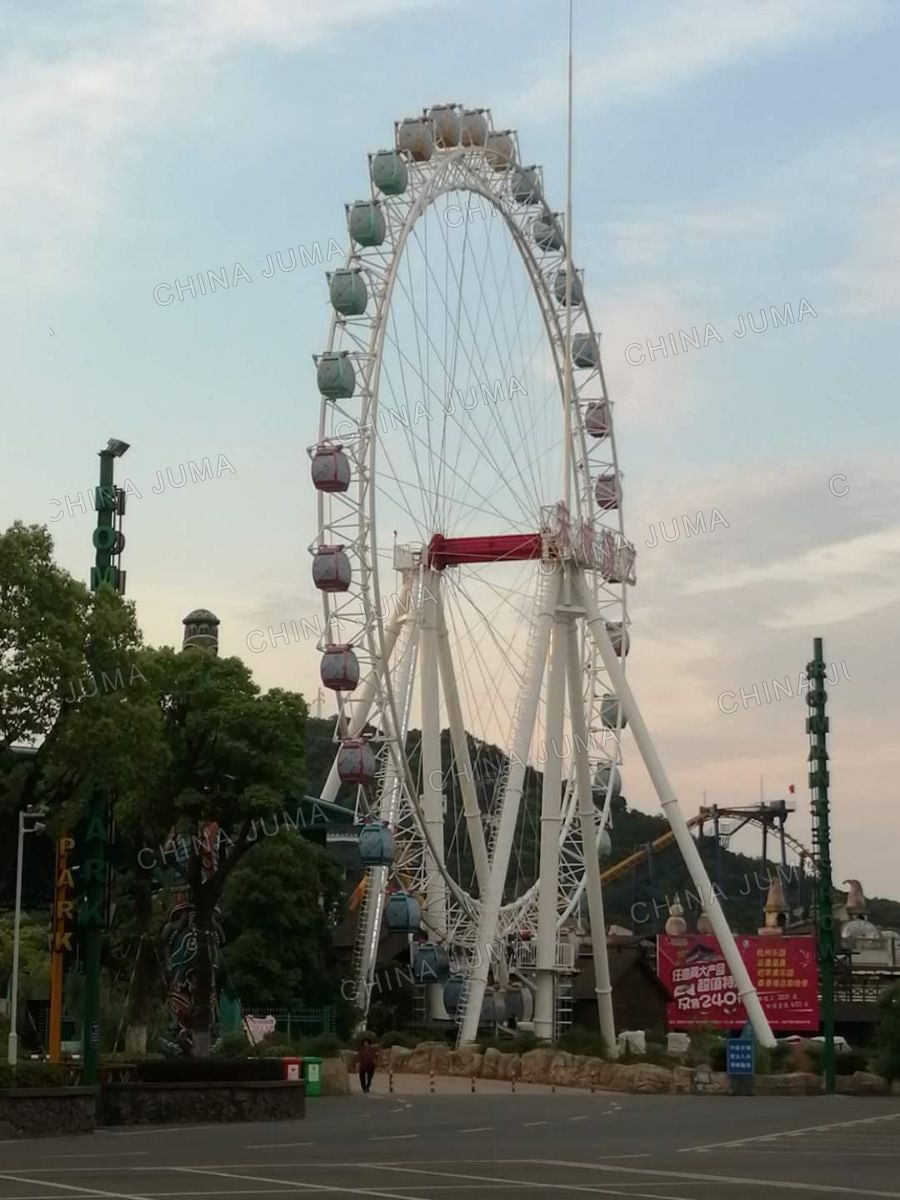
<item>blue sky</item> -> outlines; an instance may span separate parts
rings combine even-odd
[[[804,703],[798,698],[723,713],[718,696],[799,672],[816,633],[849,674],[833,690],[836,877],[859,876],[869,892],[897,894],[896,699],[887,682],[900,605],[897,408],[900,223],[899,7],[884,0],[755,0],[614,3],[577,0],[574,244],[602,339],[625,483],[626,525],[639,550],[629,667],[687,812],[701,800],[744,803],[794,784],[805,801]],[[51,523],[62,563],[84,576],[90,563],[91,514],[65,515],[65,498],[93,485],[96,449],[112,434],[133,443],[121,469],[139,491],[127,516],[129,589],[149,641],[176,641],[182,614],[202,604],[221,616],[223,649],[251,660],[259,682],[315,691],[318,656],[311,642],[251,655],[247,632],[316,611],[305,548],[316,531],[305,447],[313,441],[319,408],[311,356],[323,347],[329,316],[322,266],[262,277],[268,253],[345,241],[343,204],[366,193],[366,152],[390,143],[393,121],[442,99],[492,107],[496,124],[517,127],[525,161],[543,163],[548,193],[564,203],[564,5],[525,1],[440,4],[355,0],[202,0],[154,2],[1,4],[0,193],[5,452],[0,514]],[[159,305],[153,288],[238,263],[252,279],[226,291]],[[710,323],[723,341],[631,366],[625,348]],[[649,549],[652,526],[716,508],[728,526]],[[156,472],[226,456],[219,478],[151,494]],[[738,314],[788,306],[796,323],[735,339]],[[641,807],[654,808],[650,785],[630,748],[625,793]],[[817,315],[795,320],[803,297]]]

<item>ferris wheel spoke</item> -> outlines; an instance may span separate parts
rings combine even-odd
[[[479,306],[473,319],[465,299],[460,276],[450,258],[451,266],[457,285],[461,311],[465,317],[470,339],[474,343],[480,362],[480,377],[470,351],[462,339],[462,332],[458,325],[454,325],[457,341],[462,347],[470,368],[469,381],[474,377],[485,384],[489,384],[491,373],[482,350],[479,335],[479,318],[485,299],[484,284],[477,267],[477,260],[473,254],[474,269],[480,285]],[[515,496],[520,506],[526,507],[525,497],[529,496],[529,486],[516,465],[517,473],[523,488],[522,493]],[[504,473],[495,460],[495,465],[499,478],[508,478],[508,473]],[[446,313],[450,316],[450,310],[445,297],[442,296]],[[486,323],[489,329],[493,326],[485,312]],[[487,404],[488,411],[493,411],[492,405]],[[446,241],[446,231],[443,231]]]
[[[457,272],[451,256],[447,253],[458,291],[458,303],[457,308],[465,318],[470,342],[475,345],[479,360],[480,371],[476,366],[467,342],[463,338],[463,333],[458,322],[458,316],[453,319],[457,345],[461,347],[469,366],[469,378],[470,388],[472,379],[485,383],[489,381],[491,372],[486,361],[479,336],[480,328],[479,324],[480,306],[473,319],[466,301],[462,281],[461,272]],[[450,317],[450,308],[446,297],[441,296],[445,311]],[[523,496],[516,496],[520,505],[528,492],[526,484]],[[504,475],[499,468],[499,464],[495,464],[498,470],[498,474],[502,479]],[[473,254],[473,259],[477,273],[477,261]],[[455,382],[455,378],[450,378],[451,385]],[[446,232],[442,231],[446,244]],[[431,278],[435,278],[432,271]]]
[[[493,316],[490,312],[484,287],[483,276],[479,268],[479,256],[472,254],[473,266],[480,284],[479,304],[473,321],[466,308],[467,319],[470,329],[479,328],[483,315],[488,327],[491,331],[494,344],[496,349],[496,338],[493,334],[494,323]],[[446,221],[439,222],[446,251],[446,258],[452,264],[453,260],[450,251]],[[490,242],[494,227],[493,222],[488,229],[488,252],[483,256],[493,263],[493,256],[490,252]],[[511,262],[514,245],[513,239],[508,239],[507,252],[507,271]],[[466,198],[467,203],[465,226],[468,234],[471,195]],[[509,362],[509,354],[505,356],[498,354],[499,362]],[[486,377],[489,373],[487,366],[482,357],[482,366]],[[518,405],[512,405],[514,417],[518,419]],[[541,494],[536,482],[532,480],[534,493]],[[463,294],[461,278],[462,271],[460,275],[459,294],[460,300]],[[464,255],[464,268],[468,257]],[[460,449],[458,445],[457,452],[457,463]],[[502,294],[499,289],[495,294]]]
[[[477,456],[485,460],[492,468],[497,478],[505,479],[505,474],[501,464],[484,441],[479,439],[466,427],[466,423],[460,421],[455,413],[449,411],[450,406],[431,388],[431,393],[439,402],[446,418],[449,415],[460,436],[459,446],[465,442]],[[454,468],[450,472],[453,476],[454,480],[466,485],[467,477],[462,472]],[[443,470],[438,473],[439,480],[447,465],[446,446],[442,443],[440,455],[440,462],[444,465]],[[524,497],[515,495],[516,509],[521,512],[525,506]],[[398,350],[398,354],[402,354],[407,365],[415,371],[415,366],[407,356]],[[411,432],[402,421],[400,423],[406,433]],[[421,382],[426,385],[425,376],[419,375]],[[430,427],[430,420],[427,416],[426,409],[426,424]],[[428,449],[427,445],[418,438],[424,447]],[[397,284],[403,290],[402,281]],[[510,491],[508,481],[506,487]],[[502,485],[496,491],[502,490]],[[469,351],[464,351],[467,356]]]
[[[493,319],[493,313],[488,321],[490,337],[497,355],[498,361],[510,365],[514,360],[505,323],[505,309],[500,305],[499,316],[507,342],[506,351],[501,351],[497,339],[497,320]],[[501,284],[497,285],[494,263],[494,256],[490,253],[485,254],[482,260],[490,264],[495,280],[494,295],[503,295],[505,288],[509,286],[509,277],[514,246],[514,241],[510,237],[507,241],[506,266]],[[484,270],[479,256],[473,256],[473,266],[479,282],[479,309],[476,315],[476,321],[483,307],[487,317],[489,306]],[[535,494],[539,496],[547,495],[542,487],[540,478],[533,474],[531,485]],[[506,440],[506,434],[495,411],[492,410],[494,422],[501,437]],[[511,405],[514,420],[521,426],[519,409],[518,403]],[[488,239],[489,245],[495,226],[494,222],[489,226]],[[522,288],[522,300],[527,296],[526,289]],[[530,399],[532,393],[525,389],[526,398]],[[532,429],[536,414],[532,412]],[[518,464],[516,459],[510,456],[510,460]],[[524,476],[520,473],[520,477],[524,482]]]

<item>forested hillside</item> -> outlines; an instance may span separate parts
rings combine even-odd
[[[699,914],[696,892],[673,844],[643,862],[637,870],[609,884],[605,890],[607,920],[648,934],[662,931],[670,904],[678,898],[691,925]],[[742,932],[754,932],[762,922],[766,893],[767,866],[761,858],[716,847],[712,836],[697,839],[698,848],[712,880],[718,885],[721,901],[733,927]],[[537,877],[542,773],[529,767],[507,883],[508,893],[524,889]],[[612,853],[604,868],[649,844],[667,832],[665,817],[632,809],[624,796],[614,804],[611,833]],[[462,820],[462,805],[455,774],[445,784],[448,796],[444,851],[457,879],[474,891],[474,871]],[[318,794],[334,758],[333,722],[310,719],[306,761],[310,794]],[[801,873],[795,856],[789,854],[787,867],[781,867],[776,839],[770,836],[768,870],[780,872],[787,900],[796,919],[807,916],[811,899],[811,879]],[[505,763],[501,749],[469,739],[476,787],[483,810],[490,811],[498,778]],[[900,901],[871,898],[868,915],[877,925],[900,930]],[[808,815],[801,803],[788,830],[799,840],[809,845]],[[448,733],[443,731],[443,763],[451,762]],[[410,733],[410,746],[418,748],[419,733]],[[345,789],[344,802],[352,803],[350,789]],[[415,769],[418,756],[415,748],[410,754]],[[752,830],[746,837],[752,845]]]

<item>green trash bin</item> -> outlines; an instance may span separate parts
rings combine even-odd
[[[322,1058],[313,1056],[303,1056],[303,1073],[306,1096],[321,1096],[322,1088]]]

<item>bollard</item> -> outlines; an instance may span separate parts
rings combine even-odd
[[[551,1082],[551,1094],[556,1094],[556,1086],[555,1082]]]
[[[511,1082],[511,1090],[514,1095],[516,1091],[516,1076],[514,1071],[510,1076]]]
[[[430,1079],[430,1093],[433,1094],[435,1093],[435,1083],[434,1072],[433,1068],[429,1071]]]
[[[593,1081],[592,1081],[590,1085],[590,1094],[593,1095],[595,1094],[595,1085]]]
[[[392,1065],[389,1069],[389,1093],[393,1094],[394,1090],[394,1075],[393,1068]]]
[[[476,1090],[475,1083],[475,1076],[473,1075],[470,1079],[470,1093],[474,1095]]]

